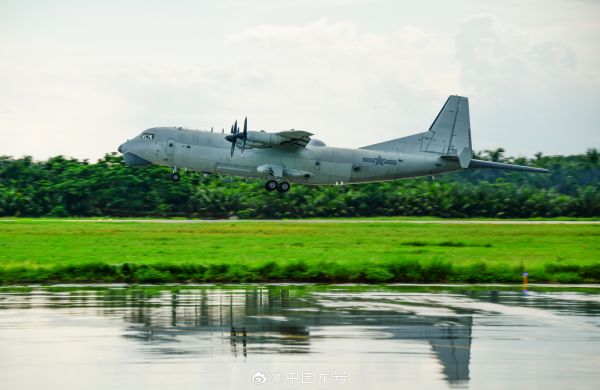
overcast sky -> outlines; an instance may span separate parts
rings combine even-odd
[[[31,155],[40,160],[58,154],[95,160],[146,128],[160,125],[207,129],[229,128],[233,121],[248,115],[251,129],[281,130],[292,128],[310,130],[331,146],[357,147],[426,130],[450,93],[469,96],[474,149],[505,147],[510,155],[583,153],[588,147],[600,147],[600,0],[469,1],[327,0],[114,1],[56,0],[50,1],[0,0],[0,155]]]

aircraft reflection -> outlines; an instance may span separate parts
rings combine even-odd
[[[382,297],[357,294],[348,299],[344,293],[316,294],[302,288],[285,286],[268,286],[242,289],[214,289],[183,290],[144,297],[143,292],[122,298],[128,301],[124,306],[131,308],[124,313],[125,319],[132,324],[127,329],[126,337],[152,343],[154,352],[162,354],[199,354],[214,355],[224,353],[227,348],[233,356],[245,358],[253,354],[276,353],[311,353],[311,345],[324,336],[314,336],[315,332],[328,332],[334,337],[341,337],[335,333],[342,327],[347,327],[359,333],[364,332],[376,334],[377,339],[389,340],[390,344],[386,353],[403,353],[402,345],[394,341],[407,341],[428,343],[441,366],[444,377],[450,383],[461,383],[469,380],[472,316],[467,314],[423,315],[411,311],[411,307],[402,304],[396,305],[394,296],[383,298],[388,308],[379,308]],[[204,344],[188,346],[183,344],[192,337],[203,340]]]
[[[307,372],[346,370],[352,388],[375,387],[437,387],[441,384],[452,387],[497,385],[504,388],[516,387],[593,388],[598,381],[598,330],[600,326],[600,295],[596,286],[568,287],[536,286],[524,296],[519,286],[390,285],[386,286],[343,285],[182,285],[135,286],[119,285],[84,286],[7,286],[0,289],[0,344],[7,359],[0,359],[7,388],[16,388],[26,376],[39,389],[52,375],[62,382],[64,376],[55,368],[66,366],[78,377],[71,388],[84,388],[91,378],[102,381],[97,387],[113,388],[128,379],[127,388],[149,388],[167,378],[177,387],[210,383],[213,388],[231,388],[233,383],[253,383],[253,375],[266,369],[273,374],[303,370]],[[98,376],[99,368],[121,373],[115,376]],[[474,328],[477,332],[477,354],[471,357]],[[229,375],[219,377],[216,367]]]

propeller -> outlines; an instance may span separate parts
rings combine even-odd
[[[230,135],[225,136],[226,140],[232,143],[231,150],[231,156],[233,156],[238,139],[242,141],[241,152],[243,153],[246,144],[247,136],[247,116],[244,121],[244,125],[243,132],[240,133],[240,130],[237,124],[237,119],[234,124],[231,128]]]
[[[241,153],[243,154],[245,148],[247,137],[247,117],[245,117],[244,124],[244,126],[242,136],[243,144],[242,142]]]
[[[233,139],[231,147],[231,157],[233,156],[235,149],[235,148],[237,141],[237,137],[236,137],[239,130],[238,129],[237,124],[237,120],[236,120],[233,126]]]

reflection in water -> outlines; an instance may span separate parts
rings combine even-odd
[[[551,319],[560,315],[595,316],[600,313],[600,301],[596,295],[583,296],[575,293],[532,293],[526,297],[517,292],[450,289],[419,291],[415,287],[315,286],[267,286],[198,286],[47,288],[17,290],[0,289],[0,309],[19,310],[27,309],[66,310],[67,315],[86,316],[92,315],[125,321],[119,337],[142,348],[146,359],[189,357],[216,359],[227,357],[245,363],[266,355],[311,356],[344,355],[347,350],[334,344],[327,346],[326,342],[343,341],[345,345],[357,345],[359,359],[367,361],[374,354],[393,363],[392,356],[405,355],[410,359],[422,359],[423,350],[410,346],[419,345],[428,346],[430,354],[439,365],[438,371],[448,385],[469,386],[474,317],[484,323],[502,314],[518,325],[523,317]],[[14,325],[7,316],[0,323],[0,332]]]
[[[354,294],[326,293],[309,293],[303,288],[270,286],[259,288],[182,290],[146,296],[136,296],[133,301],[127,293],[121,296],[123,307],[129,307],[130,311],[125,313],[125,319],[132,324],[127,329],[127,336],[141,340],[159,342],[157,349],[162,353],[176,354],[201,353],[206,351],[190,351],[184,348],[174,349],[172,345],[178,336],[194,334],[203,337],[228,337],[233,356],[264,353],[310,353],[311,329],[333,328],[346,326],[368,333],[377,332],[379,339],[420,341],[429,343],[443,367],[443,373],[449,382],[469,380],[469,369],[472,317],[468,315],[418,315],[397,298],[369,293]],[[390,352],[399,354],[403,352],[390,343]],[[382,301],[386,301],[384,308],[380,306]]]

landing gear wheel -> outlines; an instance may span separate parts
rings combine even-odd
[[[171,175],[171,179],[175,182],[178,182],[180,179],[180,175],[178,173],[174,173]]]
[[[290,187],[290,183],[289,183],[285,181],[281,181],[277,187],[278,192],[283,193],[289,191]]]
[[[274,180],[270,180],[265,183],[265,189],[270,192],[278,188],[277,182]]]

